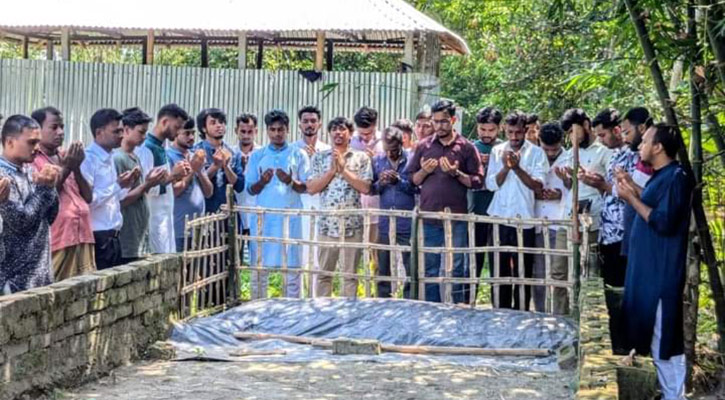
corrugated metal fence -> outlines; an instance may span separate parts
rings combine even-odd
[[[66,126],[66,142],[81,140],[88,143],[91,139],[88,121],[95,110],[106,106],[121,110],[128,107],[139,106],[152,116],[163,104],[175,102],[194,115],[205,107],[217,107],[226,111],[229,119],[227,140],[236,141],[232,131],[235,116],[242,112],[254,113],[261,118],[269,109],[278,108],[289,112],[293,140],[297,135],[296,110],[307,104],[317,105],[323,111],[323,122],[340,115],[351,117],[359,107],[366,105],[379,109],[381,126],[386,126],[399,118],[412,118],[422,105],[434,98],[436,89],[425,88],[419,91],[419,81],[430,81],[430,77],[418,74],[346,72],[324,72],[318,81],[311,82],[297,71],[244,70],[90,63],[73,63],[54,61],[0,59],[0,114],[7,116],[17,113],[28,114],[34,109],[48,105],[56,106],[64,113]],[[266,137],[260,129],[260,141],[266,141]]]

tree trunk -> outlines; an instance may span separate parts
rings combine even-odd
[[[706,115],[705,120],[717,149],[722,166],[725,168],[725,137],[717,117],[710,108],[707,94],[703,90],[700,94],[702,109],[705,110]]]
[[[656,56],[654,46],[649,36],[641,10],[636,0],[625,0],[625,2],[649,67],[659,99],[663,108],[667,123],[675,127],[681,145],[678,154],[682,167],[689,173],[693,173],[679,126],[676,114],[668,92],[667,87]],[[725,297],[718,268],[718,264],[702,202],[702,192],[701,187],[697,186],[693,195],[693,202],[692,207],[704,260],[707,265],[715,308],[719,338],[718,345],[718,351],[725,352]]]

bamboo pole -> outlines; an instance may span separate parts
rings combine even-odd
[[[315,58],[315,71],[319,72],[323,71],[324,67],[325,55],[325,32],[317,32],[317,38]]]
[[[391,352],[408,354],[431,355],[457,355],[480,356],[500,356],[523,357],[548,357],[554,353],[548,349],[524,348],[491,348],[469,347],[434,346],[412,345],[397,345],[381,343],[381,349],[386,352]],[[317,338],[291,335],[250,332],[237,332],[233,334],[235,338],[242,341],[251,340],[280,340],[291,343],[307,345],[311,345],[315,347],[332,348],[334,339]]]

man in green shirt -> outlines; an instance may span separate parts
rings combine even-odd
[[[474,145],[479,153],[484,170],[484,177],[488,166],[489,156],[493,147],[502,142],[498,137],[500,130],[500,124],[503,118],[502,112],[493,107],[483,107],[477,114],[477,131],[478,139],[474,141]],[[484,187],[483,189],[469,191],[469,213],[473,213],[477,215],[488,215],[487,210],[495,194]],[[490,224],[484,223],[477,223],[475,227],[475,247],[488,246],[491,229]],[[485,257],[485,253],[476,253],[476,278],[480,277],[483,269]],[[489,254],[489,269],[492,264],[492,254]],[[466,302],[469,302],[469,294],[466,287]],[[474,288],[474,296],[478,291]]]
[[[145,194],[153,187],[162,182],[166,176],[166,171],[160,168],[155,168],[149,172],[145,179],[140,173],[137,180],[130,186],[128,191],[121,201],[121,211],[123,219],[123,223],[119,236],[121,247],[121,254],[123,263],[129,263],[144,257],[149,251],[149,210]],[[124,111],[122,119],[123,133],[121,147],[114,151],[113,158],[116,169],[119,175],[128,171],[141,170],[140,162],[133,150],[144,142],[151,118],[138,108],[132,108]]]

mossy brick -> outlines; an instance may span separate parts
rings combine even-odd
[[[131,265],[123,265],[125,266],[116,267],[112,269],[115,273],[114,287],[122,287],[132,282],[133,280],[133,275],[135,267]]]
[[[48,286],[43,287],[35,288],[24,291],[23,294],[33,296],[38,299],[40,309],[45,310],[52,307],[56,304],[56,291]]]
[[[144,296],[134,301],[133,306],[133,314],[137,316],[151,309],[154,309],[162,305],[163,298],[161,294],[155,294],[148,296]]]
[[[161,281],[159,277],[153,276],[155,277],[149,277],[148,281],[148,289],[146,289],[150,292],[153,292],[159,290],[161,286]]]
[[[48,352],[42,349],[35,350],[29,351],[11,360],[13,372],[13,380],[22,380],[29,378],[47,369],[48,361]]]
[[[97,271],[91,274],[97,278],[96,283],[96,292],[100,293],[110,289],[114,286],[116,278],[117,273],[111,269]]]
[[[178,293],[178,289],[175,285],[174,287],[169,288],[165,291],[163,295],[163,299],[164,303],[174,303],[178,302],[179,295]]]
[[[63,324],[65,320],[65,309],[59,305],[57,305],[49,309],[45,310],[39,314],[39,327],[42,332],[47,332]]]
[[[23,316],[35,313],[41,309],[39,300],[37,297],[21,293],[17,293],[3,296],[0,296],[0,316],[7,321],[15,321]]]
[[[0,319],[0,347],[9,342],[11,334],[8,326],[4,321]]]
[[[51,333],[45,333],[41,334],[35,335],[30,338],[30,348],[36,349],[50,347],[53,342],[52,338],[53,334]]]
[[[52,342],[54,343],[62,341],[69,337],[73,336],[75,333],[75,327],[73,323],[69,322],[58,328],[51,333],[52,337]]]
[[[23,317],[18,320],[10,325],[11,334],[11,338],[18,340],[27,338],[36,333],[38,329],[38,318],[34,315],[30,315]]]
[[[5,355],[8,360],[19,356],[28,352],[29,350],[30,339],[26,339],[24,340],[14,341],[10,343],[5,346],[3,346],[2,351]]]
[[[147,292],[147,283],[143,281],[138,281],[140,282],[135,282],[127,287],[127,297],[130,302],[146,294]]]
[[[87,313],[88,307],[88,301],[85,299],[80,299],[66,306],[65,313],[65,320],[70,321],[79,317]]]
[[[98,278],[93,275],[80,275],[65,280],[60,282],[70,284],[74,299],[86,298],[92,295],[96,295],[96,287]]]
[[[133,272],[132,277],[133,281],[146,281],[149,279],[150,275],[149,267],[150,263],[144,263],[139,265],[135,265],[135,268]]]
[[[128,303],[117,306],[101,311],[101,326],[107,326],[118,320],[126,317],[132,314],[133,310],[133,305]]]

